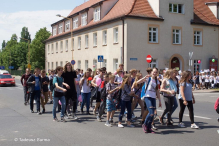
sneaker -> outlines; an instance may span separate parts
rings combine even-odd
[[[88,112],[85,114],[90,115],[92,115]]]
[[[96,116],[96,112],[97,111],[93,110],[93,115]]]
[[[217,118],[218,123],[219,122],[219,118]]]
[[[131,124],[129,125],[127,125],[127,127],[134,128],[135,126]]]
[[[163,119],[162,117],[159,117],[159,121],[161,124],[162,126],[164,124]]]
[[[35,99],[33,103],[36,104],[36,100]]]
[[[66,114],[65,113],[64,119],[69,119],[68,115]]]
[[[166,123],[167,126],[172,126],[174,125],[170,122],[171,123]]]
[[[45,109],[44,110],[43,108],[42,113],[45,113]]]
[[[137,118],[133,112],[132,116],[132,120],[133,119]]]
[[[73,116],[72,116],[74,120],[77,120],[79,118],[75,115],[77,114],[73,114]]]
[[[109,123],[105,123],[105,126],[110,127],[111,127],[113,126]]]
[[[34,111],[32,110],[29,111],[32,113],[34,113]]]
[[[25,102],[24,104],[26,107],[27,103],[27,102]]]
[[[148,132],[154,134],[155,133],[152,129],[148,129]]]
[[[53,120],[54,122],[58,122],[60,121],[56,118],[54,118]]]
[[[146,125],[144,124],[142,124],[143,131],[146,133],[148,132],[147,129]]]
[[[171,118],[170,123],[172,123],[173,125],[174,122]]]
[[[98,117],[100,116],[97,116],[97,120],[98,122],[102,122],[102,120]]]
[[[120,128],[124,128],[125,127],[121,124],[118,124],[119,129]]]
[[[198,127],[195,123],[193,124],[191,124],[191,128],[194,129],[199,129],[199,125]]]
[[[39,115],[43,114],[42,113],[38,111],[37,114]]]
[[[178,124],[179,127],[184,128],[185,128],[185,124],[181,122],[181,123]]]
[[[61,119],[61,122],[66,122],[65,118],[63,116]]]
[[[152,128],[150,129],[157,130],[158,130],[157,126],[156,128],[154,123],[153,125],[152,123]]]
[[[109,121],[111,123],[113,123],[113,119],[110,118]]]

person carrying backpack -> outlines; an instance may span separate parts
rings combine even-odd
[[[49,103],[52,104],[53,102],[52,94],[53,92],[53,78],[55,77],[55,73],[54,75],[55,71],[53,70],[50,71],[49,82],[49,95],[50,99]]]
[[[145,86],[143,86],[142,91],[143,96],[142,96],[145,102],[149,112],[147,116],[143,125],[142,126],[144,132],[147,133],[154,133],[154,131],[152,129],[152,123],[154,118],[154,114],[156,107],[156,96],[159,100],[159,107],[161,107],[160,92],[158,88],[159,82],[159,80],[157,80],[158,69],[157,68],[153,68],[151,75],[151,77],[146,76],[138,81],[137,84],[139,84],[143,82],[145,82]]]
[[[30,94],[28,92],[28,88],[27,81],[30,76],[31,76],[30,71],[27,67],[26,72],[26,73],[22,75],[21,79],[21,83],[23,87],[24,95],[24,105],[27,105],[28,101],[29,103]]]

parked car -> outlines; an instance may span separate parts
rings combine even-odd
[[[8,74],[10,73],[6,70],[0,70],[0,74]]]
[[[0,74],[0,86],[6,86],[10,85],[11,86],[15,86],[16,85],[15,80],[10,74],[3,73],[5,74]]]

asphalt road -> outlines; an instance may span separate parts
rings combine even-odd
[[[95,117],[92,115],[88,116],[78,114],[79,120],[68,119],[66,123],[58,122],[53,122],[52,115],[52,104],[46,104],[46,113],[42,115],[38,115],[35,113],[30,113],[29,106],[24,106],[23,101],[23,91],[19,81],[16,79],[17,85],[16,87],[0,87],[0,146],[13,146],[11,145],[30,146],[40,145],[53,146],[88,146],[86,145],[94,146],[143,146],[147,145],[160,146],[160,145],[167,146],[183,146],[187,145],[198,146],[214,146],[219,145],[219,133],[216,132],[219,130],[219,124],[216,120],[219,116],[214,109],[214,103],[219,95],[218,93],[195,93],[196,103],[194,106],[195,114],[195,123],[201,128],[197,130],[190,128],[190,121],[188,115],[188,110],[185,111],[183,120],[187,127],[188,128],[179,128],[177,123],[178,119],[179,107],[173,115],[174,125],[173,127],[167,127],[163,125],[156,124],[159,129],[156,134],[145,134],[142,129],[140,124],[135,123],[136,128],[126,128],[120,129],[115,125],[112,127],[106,127],[105,124],[106,117],[104,117],[103,122],[97,122]],[[135,110],[135,115],[140,116],[140,110],[139,108]],[[164,103],[162,108],[157,109],[159,114],[164,110]],[[114,121],[118,121],[118,113],[114,116]],[[60,120],[60,115],[58,112],[57,116]]]

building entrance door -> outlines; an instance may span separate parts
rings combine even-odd
[[[180,62],[178,58],[176,57],[174,57],[171,61],[171,68],[174,69],[180,70]]]

